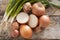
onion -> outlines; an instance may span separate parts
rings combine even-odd
[[[21,25],[20,28],[20,33],[23,38],[27,38],[28,39],[32,37],[32,29],[27,25]]]
[[[40,16],[45,14],[45,8],[42,3],[38,2],[38,3],[33,4],[32,9],[32,13],[36,15],[36,16]]]
[[[29,2],[25,3],[23,7],[23,11],[27,13],[31,10],[31,4],[32,3]]]
[[[29,18],[28,14],[24,12],[22,12],[18,14],[16,18],[17,22],[21,23],[19,24],[24,24],[28,22]]]
[[[49,16],[45,15],[44,15],[40,17],[39,20],[39,26],[43,27],[47,27],[50,23],[50,19]]]
[[[12,25],[12,29],[14,30],[19,28],[19,24],[17,22],[13,22]]]
[[[31,28],[35,28],[38,24],[38,19],[33,13],[32,15],[31,13],[30,18],[28,22],[28,24]]]
[[[17,30],[13,30],[11,33],[11,37],[17,37],[19,35],[19,31]]]

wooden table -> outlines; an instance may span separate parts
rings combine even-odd
[[[46,10],[46,15],[49,15],[51,20],[51,22],[49,26],[50,27],[48,27],[42,32],[37,34],[33,34],[33,35],[32,39],[35,40],[39,39],[37,40],[42,39],[60,39],[60,9],[54,8],[55,7],[51,7],[47,9]],[[8,3],[7,0],[2,0],[4,1],[0,0],[0,21],[2,19],[2,15],[3,15],[6,8],[6,4]],[[19,38],[14,38],[15,40],[18,39],[22,39],[23,40],[23,38],[21,37],[17,37]],[[5,37],[2,37],[2,39],[5,38]],[[7,39],[8,38],[6,38],[6,39]]]

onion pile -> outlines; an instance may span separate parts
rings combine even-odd
[[[23,38],[27,38],[28,39],[32,37],[33,31],[39,33],[37,32],[41,32],[43,30],[40,28],[44,28],[44,29],[50,24],[50,20],[49,16],[43,14],[45,14],[45,8],[43,4],[39,2],[35,3],[32,5],[31,3],[27,2],[28,3],[24,4],[23,8],[23,12],[21,12],[17,15],[16,20],[17,21],[12,24],[13,29],[12,27],[13,31],[12,36],[14,37],[15,35],[15,37],[19,35],[20,32],[20,34]],[[33,13],[29,14],[29,12],[30,11]],[[18,29],[19,29],[19,30],[18,31]]]

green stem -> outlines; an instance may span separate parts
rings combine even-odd
[[[29,0],[24,0],[17,9],[15,13],[15,15],[14,13],[11,17],[10,15],[10,19],[12,19],[11,22],[12,23],[15,18],[20,11],[22,10],[23,6],[23,4],[27,1]]]
[[[14,6],[8,13],[4,19],[4,21],[7,21],[8,18],[12,12],[18,5],[21,0],[19,0]]]
[[[55,4],[50,2],[50,5],[60,9],[60,5]]]
[[[7,7],[5,12],[6,12],[7,15],[8,13],[11,9],[17,2],[17,0],[10,0],[10,1]]]

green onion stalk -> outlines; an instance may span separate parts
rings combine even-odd
[[[10,8],[8,4],[8,6],[5,12],[5,14],[3,18],[4,21],[7,21],[9,17],[12,12],[18,5],[18,3],[22,0],[15,0],[11,2],[13,3],[10,4]],[[15,3],[13,2],[15,1]],[[9,10],[8,11],[8,9],[9,9]]]
[[[8,13],[15,4],[16,3],[15,0],[10,0],[5,12],[4,16],[3,17],[3,22],[5,19],[8,14]],[[13,2],[14,2],[14,3],[13,4]]]

